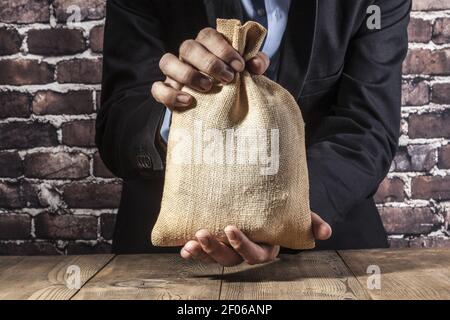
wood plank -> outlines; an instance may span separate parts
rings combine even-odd
[[[221,295],[220,299],[237,299],[241,300],[254,299],[280,299],[305,300],[328,299],[365,299],[369,298],[335,251],[308,251],[293,255],[280,255],[279,259],[268,264],[251,266],[244,264],[235,267],[225,268],[224,272]]]
[[[21,300],[25,299],[38,300],[42,299],[47,300],[53,299],[64,300],[69,299],[79,290],[74,287],[67,285],[67,272],[69,266],[78,266],[80,271],[80,282],[81,286],[110,261],[113,255],[87,255],[85,256],[40,256],[18,257],[4,256],[0,257],[0,300],[5,300],[16,299]]]
[[[223,268],[216,264],[203,264],[191,261],[186,261],[176,254],[148,254],[144,255],[118,255],[108,265],[74,296],[75,300],[90,299],[131,299],[135,300],[144,299],[215,299],[219,298],[220,278]]]
[[[420,249],[391,249],[338,251],[345,262],[357,278],[363,288],[368,288],[367,281],[372,274],[367,274],[367,269],[369,265],[375,265],[379,266],[381,274],[380,281],[380,289],[365,289],[373,299],[387,299],[391,300],[404,299],[408,300],[431,299],[450,299],[450,249]]]
[[[17,264],[25,258],[24,256],[0,256],[0,276],[4,270],[8,270],[11,267]]]

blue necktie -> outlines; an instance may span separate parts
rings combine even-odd
[[[253,19],[246,14],[244,9],[244,18],[246,21],[251,20],[256,21],[267,29],[268,29],[268,21],[266,9],[265,4],[265,0],[251,0],[254,10],[255,14]],[[277,68],[279,61],[279,49],[277,51],[272,58],[271,56],[271,62],[265,74],[268,77],[272,80],[276,81],[277,75]],[[261,44],[261,49],[264,47],[265,39],[262,45]]]

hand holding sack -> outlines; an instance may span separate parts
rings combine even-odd
[[[251,75],[247,70],[236,75],[232,83],[225,85],[216,85],[210,92],[200,93],[186,87],[181,89],[194,97],[196,102],[195,107],[184,111],[174,111],[168,141],[165,179],[161,210],[151,235],[151,240],[154,246],[180,246],[193,239],[196,232],[201,229],[208,229],[213,235],[226,242],[224,228],[229,225],[236,225],[253,241],[296,249],[314,248],[309,201],[309,188],[306,158],[304,125],[299,106],[289,92],[263,75]],[[265,28],[255,22],[247,22],[242,27],[239,20],[217,19],[217,29],[247,61],[258,53],[266,33]]]

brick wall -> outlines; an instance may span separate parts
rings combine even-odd
[[[0,8],[0,254],[41,254],[106,252],[110,249],[112,233],[121,189],[120,180],[114,178],[102,163],[94,146],[94,120],[99,104],[102,52],[102,36],[105,11],[104,0],[1,0]],[[409,32],[410,38],[410,50],[404,65],[404,73],[401,146],[388,177],[381,185],[376,199],[393,247],[450,246],[448,223],[450,216],[450,89],[450,0],[415,0]],[[81,23],[70,27],[66,22],[71,19],[73,5],[79,6]]]

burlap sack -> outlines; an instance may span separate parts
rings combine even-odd
[[[314,248],[311,226],[308,177],[305,150],[304,124],[299,107],[288,91],[266,77],[252,75],[245,71],[236,76],[231,84],[216,86],[210,93],[201,93],[185,88],[196,100],[195,107],[187,111],[173,113],[168,143],[167,163],[161,210],[151,235],[153,246],[180,246],[193,239],[197,230],[205,228],[221,239],[227,241],[223,229],[228,225],[237,225],[252,241],[299,249]],[[259,51],[266,33],[265,28],[255,22],[248,22],[242,26],[238,20],[217,19],[217,30],[222,33],[247,61]]]

